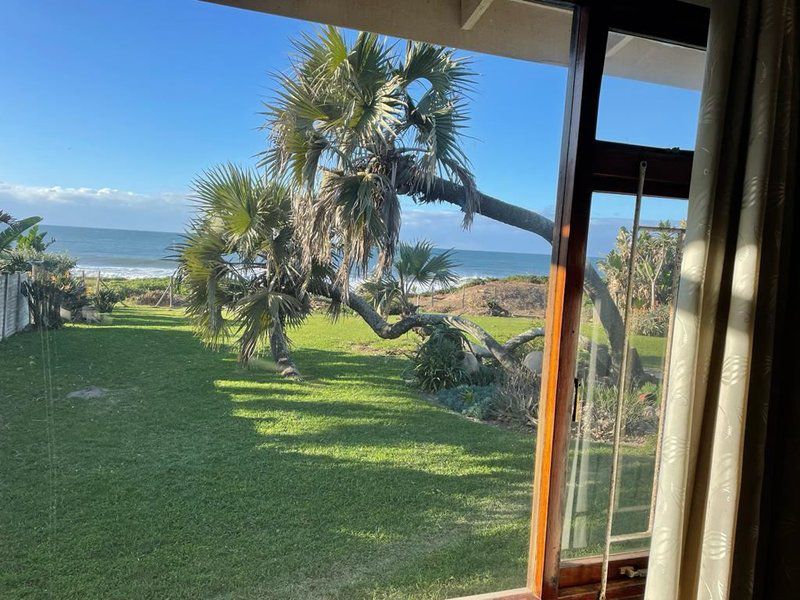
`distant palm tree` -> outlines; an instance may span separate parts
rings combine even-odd
[[[413,244],[400,243],[397,257],[390,272],[369,279],[362,284],[360,289],[365,297],[383,314],[389,314],[396,306],[402,315],[407,315],[415,312],[416,308],[410,301],[411,296],[422,291],[451,286],[459,280],[453,268],[457,266],[453,259],[453,249],[437,253],[432,243],[425,241],[418,241]]]
[[[297,374],[290,356],[285,327],[299,325],[308,314],[311,307],[305,285],[317,271],[303,271],[299,267],[290,215],[291,203],[288,191],[283,185],[268,182],[251,171],[228,165],[205,172],[193,185],[197,214],[178,249],[183,278],[181,283],[189,289],[187,310],[201,336],[211,345],[218,346],[231,336],[237,341],[241,361],[251,360],[268,341],[273,358],[285,375]]]

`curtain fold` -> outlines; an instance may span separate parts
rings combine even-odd
[[[791,310],[800,304],[798,240],[795,232],[798,160],[798,0],[713,0],[707,62],[692,177],[681,280],[677,304],[664,427],[664,436],[646,600],[800,597],[800,580],[797,573],[798,517],[800,498],[797,494],[800,394],[794,390],[792,369],[800,372],[799,328]]]

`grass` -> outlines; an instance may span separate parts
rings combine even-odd
[[[416,336],[380,341],[359,318],[345,317],[334,323],[317,314],[292,335],[304,381],[289,381],[274,375],[268,363],[245,371],[230,353],[209,351],[196,340],[179,310],[117,307],[110,322],[99,326],[74,325],[48,334],[18,334],[0,345],[0,598],[222,598],[434,599],[521,586],[525,582],[533,436],[471,421],[427,403],[400,380]],[[595,443],[582,456],[569,487],[575,531],[569,556],[599,550],[607,502],[610,448]],[[648,505],[653,468],[648,449],[633,447],[624,452],[620,507]],[[536,323],[523,318],[475,317],[475,321],[502,340]],[[614,532],[642,527],[641,509],[618,516]],[[67,399],[66,394],[93,385],[110,390],[102,399]]]
[[[666,349],[666,337],[647,336],[632,334],[630,343],[632,347],[636,349],[644,368],[652,372],[662,372],[664,365],[664,360]],[[581,325],[581,335],[589,338],[596,339],[599,343],[608,345],[608,337],[605,331],[600,324],[593,321],[588,322],[584,321]]]
[[[347,317],[334,325],[317,315],[292,336],[305,381],[283,381],[268,369],[242,370],[230,354],[209,352],[196,341],[180,312],[163,309],[118,307],[111,322],[101,326],[70,326],[47,335],[21,334],[0,343],[0,507],[0,598],[439,598],[519,586],[524,583],[533,441],[531,437],[470,421],[426,403],[400,382],[405,359],[397,354],[413,340],[377,341],[361,321]],[[110,390],[104,399],[66,399],[66,393],[92,385]],[[516,331],[510,319],[480,319],[501,337]]]

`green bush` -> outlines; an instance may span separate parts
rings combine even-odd
[[[464,356],[464,339],[462,333],[452,328],[438,325],[420,345],[411,357],[411,371],[417,386],[424,391],[436,392],[442,389],[455,387],[465,382],[468,378],[463,366]]]
[[[46,329],[55,329],[64,324],[60,313],[62,308],[70,311],[73,315],[80,314],[81,308],[87,304],[83,282],[71,276],[68,272],[55,274],[39,271],[35,279],[27,281],[22,284],[22,293],[27,299],[32,321],[37,328]]]
[[[453,388],[440,390],[436,397],[437,401],[444,406],[467,416],[482,420],[487,420],[493,417],[496,412],[495,405],[496,388],[492,385],[483,386],[469,385],[464,384]]]
[[[526,428],[535,427],[537,422],[540,390],[540,377],[525,367],[520,367],[504,374],[502,381],[497,387],[496,402],[497,418],[512,424]]]
[[[500,368],[496,366],[492,366],[481,363],[477,372],[467,375],[468,382],[472,385],[477,386],[488,386],[499,380],[502,376],[502,372]]]
[[[637,389],[627,392],[623,407],[623,432],[626,437],[640,438],[654,433],[658,430],[659,406],[661,389],[659,385],[647,383]],[[617,408],[617,386],[597,384],[592,389],[591,401],[585,401],[583,408],[584,413],[581,417],[581,421],[584,431],[594,439],[599,441],[608,442],[613,441],[614,425]]]
[[[102,283],[102,287],[106,289],[113,290],[120,294],[122,299],[154,291],[161,293],[169,286],[169,277],[153,277],[149,278],[126,279],[124,278],[103,278]]]
[[[53,253],[27,249],[14,248],[3,252],[0,256],[0,271],[13,272],[32,272],[34,265],[37,271],[50,273],[61,274],[68,272],[76,266],[76,260],[65,253]]]
[[[657,307],[654,311],[643,309],[633,311],[631,316],[632,318],[631,327],[634,334],[653,337],[666,337],[668,332],[670,316],[670,307],[667,305],[662,305]]]
[[[100,287],[102,288],[93,296],[93,304],[99,313],[112,313],[114,306],[124,298],[123,294],[115,290]]]

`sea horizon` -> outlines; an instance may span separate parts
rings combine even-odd
[[[170,276],[177,267],[177,262],[169,256],[172,250],[184,235],[180,233],[117,228],[69,226],[42,223],[39,228],[47,233],[46,240],[55,240],[49,250],[55,252],[66,252],[77,260],[76,271],[98,272],[107,277],[141,278]],[[481,250],[453,248],[454,259],[457,264],[455,271],[461,280],[481,278],[500,278],[515,275],[548,275],[550,265],[550,254]],[[450,248],[436,248],[441,252]]]

